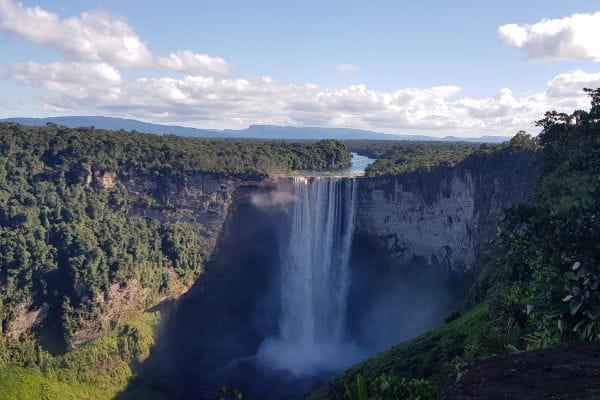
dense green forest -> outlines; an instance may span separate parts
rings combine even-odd
[[[207,253],[202,234],[204,227],[195,222],[176,223],[161,222],[131,213],[136,201],[124,186],[116,184],[108,190],[91,182],[91,176],[113,173],[117,182],[134,176],[159,182],[163,178],[182,183],[189,176],[200,173],[236,178],[257,179],[269,174],[296,169],[317,169],[346,167],[350,161],[350,151],[340,142],[294,143],[210,140],[81,129],[76,130],[52,125],[39,128],[4,123],[0,125],[0,325],[5,333],[17,314],[47,305],[48,320],[53,321],[52,332],[46,332],[56,348],[64,347],[64,341],[91,320],[99,320],[106,307],[106,298],[112,284],[123,285],[134,280],[141,288],[149,290],[148,303],[166,294],[175,282],[189,285],[200,272]],[[147,203],[157,209],[170,206],[159,196],[147,196]]]
[[[335,398],[340,393],[349,393],[348,398],[358,398],[359,389],[364,393],[362,398],[385,399],[407,398],[434,399],[445,386],[456,381],[472,366],[485,359],[498,354],[560,346],[600,338],[600,248],[596,245],[600,240],[600,110],[600,90],[585,89],[592,99],[590,112],[578,110],[571,114],[548,112],[538,123],[542,130],[535,139],[521,132],[508,143],[495,148],[515,146],[537,150],[541,158],[542,173],[530,201],[505,209],[504,223],[496,242],[498,256],[477,270],[464,308],[450,315],[443,326],[350,368],[334,380],[329,389],[314,394],[312,398]]]
[[[430,142],[408,141],[380,141],[354,140],[345,142],[353,152],[375,159],[375,161],[366,168],[366,176],[390,176],[418,170],[427,171],[437,167],[450,167],[454,166],[474,152],[493,149],[499,147],[498,145],[456,142]]]
[[[285,172],[290,170],[331,169],[349,166],[351,159],[347,147],[338,141],[301,142],[267,141],[187,138],[171,135],[162,136],[121,131],[117,133],[91,128],[72,129],[51,124],[38,128],[0,122],[3,155],[17,153],[22,150],[36,152],[50,167],[62,169],[73,167],[75,163],[86,164],[93,163],[97,169],[119,170],[120,174],[145,174],[174,177],[199,173],[210,173],[245,178],[257,178],[276,172]]]

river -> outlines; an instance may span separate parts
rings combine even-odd
[[[366,167],[376,160],[356,153],[352,153],[352,163],[350,167],[336,170],[324,171],[304,171],[300,173],[300,176],[307,177],[316,177],[320,176],[337,177],[349,177],[347,178],[355,177],[364,176]]]

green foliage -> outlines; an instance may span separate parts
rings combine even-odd
[[[356,378],[356,387],[352,388],[348,383],[345,383],[344,386],[345,399],[350,400],[368,400],[369,396],[367,395],[367,391],[365,382],[363,376],[359,374]]]
[[[236,389],[232,389],[228,387],[223,387],[222,390],[223,395],[218,399],[221,400],[242,400],[243,398],[243,393],[242,393]]]
[[[377,160],[368,166],[366,170],[366,176],[384,176],[397,175],[403,173],[420,170],[428,171],[436,167],[450,167],[455,165],[480,148],[480,144],[460,143],[420,142],[397,141],[393,142],[377,142],[373,144],[364,151],[365,155],[376,156]]]
[[[400,378],[396,376],[386,375],[382,375],[372,380],[369,386],[372,394],[369,399],[376,400],[398,399],[401,400],[435,400],[439,395],[441,391],[429,381],[421,379],[412,379]]]
[[[368,384],[362,375],[358,374],[356,378],[356,385],[351,385],[344,382],[344,395],[343,399],[351,400],[435,400],[439,395],[439,389],[434,386],[431,382],[421,379],[406,379],[384,374],[370,380]],[[332,386],[330,389],[329,398],[336,400],[343,400]]]
[[[38,370],[15,367],[0,367],[0,399],[23,400],[72,400],[89,399],[106,400],[113,399],[118,391],[109,391],[90,385],[60,382],[48,377]]]
[[[435,168],[446,167],[453,167],[470,158],[475,158],[496,153],[520,151],[534,151],[539,148],[537,140],[521,130],[508,143],[496,144],[484,144],[457,142],[428,142],[406,141],[369,141],[355,140],[346,142],[352,151],[376,159],[376,161],[369,165],[366,170],[366,176],[391,176],[416,171],[429,171]]]
[[[179,223],[177,224],[167,224],[162,227],[162,241],[161,246],[165,255],[169,260],[173,266],[174,270],[183,281],[189,284],[202,272],[203,261],[206,256],[204,249],[203,237],[204,229],[200,224],[185,224]],[[167,289],[169,285],[167,281],[162,289]]]
[[[600,225],[597,220],[600,212],[600,123],[597,113],[597,105],[600,100],[600,90],[588,90],[592,97],[592,110],[588,113],[584,111],[576,111],[572,114],[549,112],[538,124],[544,128],[539,137],[539,143],[542,147],[543,176],[531,201],[527,204],[514,207],[507,212],[506,225],[500,236],[505,255],[498,261],[498,266],[507,270],[513,281],[528,288],[521,299],[526,312],[526,318],[522,324],[524,338],[527,342],[527,348],[549,347],[560,343],[579,339],[588,340],[600,338],[600,290],[600,247],[593,245],[600,241]]]
[[[561,300],[568,309],[563,313],[573,318],[579,318],[579,322],[577,322],[573,328],[573,332],[576,332],[582,340],[590,340],[600,338],[600,330],[597,326],[600,322],[600,291],[598,290],[600,285],[600,272],[596,266],[584,266],[579,262],[575,262],[570,271],[565,272],[566,283],[565,288],[566,296]],[[560,330],[564,329],[564,322],[560,318],[557,323]]]
[[[527,149],[534,150],[538,148],[537,139],[528,134],[524,131],[519,131],[509,142],[509,146],[514,148]]]

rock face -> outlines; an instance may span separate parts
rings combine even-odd
[[[477,262],[488,256],[490,243],[501,220],[503,207],[526,200],[537,174],[537,162],[534,154],[527,151],[508,151],[486,156],[482,155],[470,157],[454,168],[443,167],[425,172],[414,172],[392,177],[359,179],[356,233],[375,242],[398,267],[419,264],[443,266],[455,271],[464,271],[469,269]]]
[[[45,304],[38,308],[32,308],[32,302],[24,302],[16,306],[14,310],[15,318],[11,321],[5,334],[10,337],[17,338],[30,331],[32,327],[39,325],[46,317],[48,313],[48,306]]]
[[[204,238],[211,255],[214,250],[221,235],[231,207],[234,201],[236,191],[243,185],[242,181],[210,175],[197,175],[180,179],[171,178],[151,179],[147,177],[131,177],[126,180],[118,180],[116,173],[109,171],[95,174],[92,178],[86,179],[86,183],[90,182],[99,189],[110,190],[118,185],[126,189],[127,193],[136,201],[131,213],[161,222],[175,223],[180,222],[193,222],[201,224],[204,228]],[[72,348],[79,347],[98,337],[115,322],[129,318],[167,299],[176,299],[186,292],[194,282],[179,282],[172,270],[165,271],[173,276],[172,283],[168,292],[161,295],[156,294],[144,287],[134,278],[119,284],[113,284],[104,295],[95,300],[102,305],[102,314],[93,320],[89,321],[67,339],[67,347]],[[149,194],[158,195],[169,207],[157,206],[150,201]]]
[[[133,200],[134,207],[129,211],[132,215],[139,215],[161,222],[175,223],[180,222],[196,222],[204,227],[203,234],[210,257],[218,242],[235,199],[243,199],[244,195],[236,195],[237,191],[247,183],[239,180],[207,174],[202,174],[181,178],[177,177],[159,178],[144,176],[130,176],[123,178],[114,171],[105,171],[95,170],[93,166],[89,165],[73,172],[74,181],[87,187],[92,190],[110,190],[123,189]],[[173,270],[167,268],[166,273],[172,276],[172,282],[168,292],[159,295],[144,287],[134,278],[111,285],[105,293],[101,293],[93,300],[102,306],[102,314],[87,322],[66,340],[69,348],[78,347],[99,336],[115,322],[130,317],[156,305],[164,300],[177,298],[187,291],[194,282],[179,281]],[[42,323],[48,314],[48,305],[35,308],[30,301],[17,306],[15,316],[5,329],[7,336],[17,337],[34,330]],[[160,206],[156,201],[156,196],[161,198]]]
[[[127,189],[130,195],[139,200],[146,198],[146,194],[159,192],[165,201],[172,205],[167,208],[156,208],[150,204],[136,207],[132,212],[158,221],[174,223],[181,222],[195,222],[205,226],[205,238],[210,247],[214,249],[226,219],[236,191],[243,182],[234,179],[230,179],[208,174],[201,174],[181,179],[169,179],[153,180],[142,177],[132,178],[122,183]]]

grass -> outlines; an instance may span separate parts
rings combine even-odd
[[[33,368],[9,367],[0,368],[0,399],[5,400],[71,400],[96,399],[101,400],[114,398],[118,392],[114,390],[108,390],[91,385],[61,382],[47,376],[43,373]]]
[[[98,339],[78,349],[73,350],[62,356],[53,357],[46,353],[41,358],[39,349],[35,361],[29,360],[23,362],[23,357],[18,361],[5,357],[3,366],[0,362],[0,400],[30,400],[108,399],[131,400],[162,400],[167,398],[159,394],[141,389],[130,389],[124,392],[134,373],[135,368],[147,358],[151,348],[154,344],[155,336],[160,324],[160,312],[142,314],[139,318],[121,324]]]

